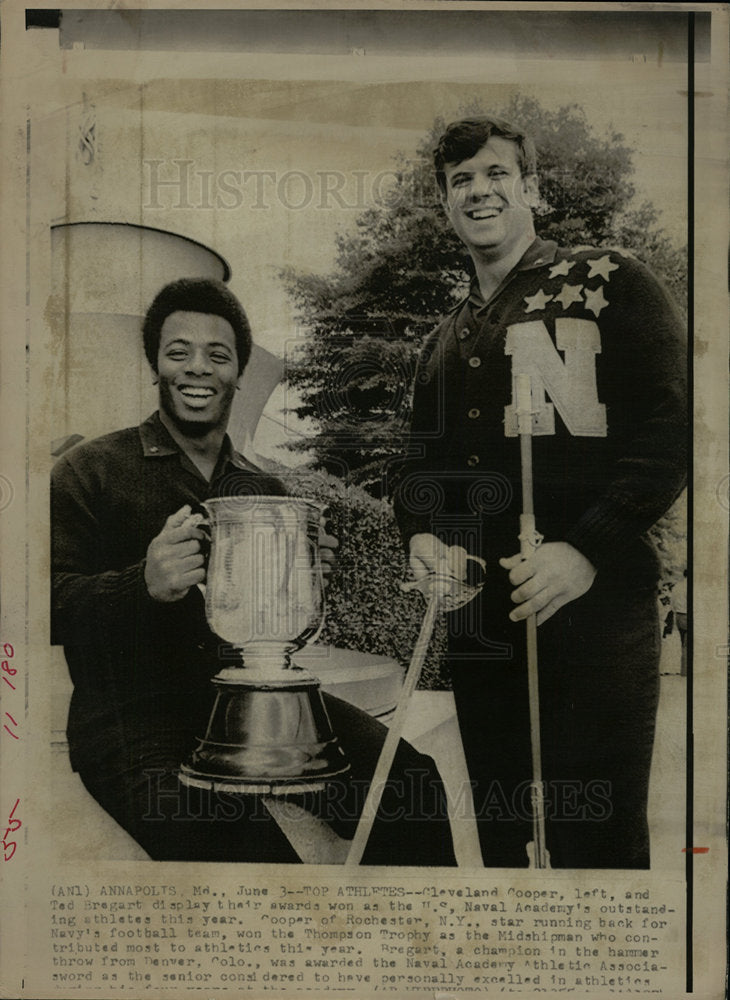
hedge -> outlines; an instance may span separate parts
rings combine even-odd
[[[410,660],[425,609],[424,599],[417,593],[403,594],[398,585],[408,577],[407,563],[390,502],[373,497],[360,487],[347,484],[330,473],[307,468],[289,469],[278,466],[275,471],[292,494],[308,497],[326,505],[331,533],[339,539],[338,562],[328,585],[326,622],[318,642],[391,657],[406,667]],[[663,566],[657,594],[662,605],[669,606],[672,586],[681,577],[686,565],[686,498],[683,494],[672,509],[649,532]],[[445,663],[445,619],[442,615],[436,626],[425,663],[420,686],[433,690],[450,688],[450,681]]]
[[[327,472],[301,468],[276,471],[291,493],[317,500],[327,506],[327,519],[331,533],[339,539],[338,560],[327,589],[327,610],[325,626],[317,642],[387,656],[408,667],[425,609],[424,599],[418,592],[403,594],[398,585],[408,577],[406,558],[390,504],[386,501],[375,499],[358,486],[349,485]],[[429,689],[446,689],[450,684],[440,665],[445,649],[445,627],[442,619],[437,624],[424,666],[420,686]]]

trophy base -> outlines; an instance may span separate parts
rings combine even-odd
[[[332,729],[317,679],[297,668],[264,673],[244,668],[225,669],[213,679],[216,697],[206,734],[193,752],[189,761],[181,765],[179,776],[182,783],[193,787],[240,794],[283,795],[302,794],[323,790],[327,781],[349,772],[350,765]]]

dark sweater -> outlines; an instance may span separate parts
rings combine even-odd
[[[74,687],[67,731],[73,767],[91,763],[98,772],[130,767],[150,739],[171,741],[171,752],[186,748],[192,736],[204,732],[211,701],[210,677],[220,669],[222,642],[208,629],[201,592],[194,586],[182,600],[163,604],[149,597],[144,579],[144,562],[148,545],[161,530],[168,516],[187,504],[194,506],[212,496],[246,494],[285,495],[279,480],[263,474],[234,451],[227,437],[210,483],[179,449],[155,414],[137,428],[125,429],[82,444],[56,462],[52,475],[52,642],[63,644]]]
[[[396,497],[396,510],[406,542],[414,532],[433,532],[453,541],[470,536],[489,559],[518,552],[519,514],[522,505],[519,439],[510,424],[508,407],[512,404],[512,358],[505,350],[517,335],[523,337],[522,363],[544,377],[546,351],[535,346],[541,337],[553,348],[557,340],[577,333],[599,349],[589,349],[579,378],[595,378],[595,389],[587,388],[585,396],[604,408],[605,426],[586,409],[582,426],[570,432],[545,377],[545,402],[554,404],[554,429],[533,436],[534,501],[538,528],[548,541],[568,541],[600,570],[639,571],[645,584],[657,565],[642,536],[666,511],[685,484],[687,454],[686,343],[680,319],[665,292],[645,266],[624,253],[602,249],[567,250],[538,239],[487,304],[474,283],[469,297],[444,319],[425,345],[415,385],[410,460],[406,465]],[[558,344],[552,360],[558,375],[566,374],[577,358]]]
[[[52,642],[63,644],[74,687],[67,728],[71,762],[96,800],[156,859],[269,862],[297,862],[298,857],[282,832],[254,796],[229,796],[227,801],[203,791],[179,787],[176,771],[206,730],[214,693],[210,679],[232,656],[207,624],[202,595],[196,586],[180,601],[163,603],[150,599],[144,581],[144,561],[149,542],[160,532],[168,516],[186,504],[195,505],[213,496],[286,494],[280,481],[257,470],[234,451],[227,437],[210,484],[178,448],[155,414],[138,428],[127,429],[78,446],[54,466],[52,481]],[[443,787],[433,761],[401,740],[364,864],[453,865],[454,858]],[[340,836],[351,838],[386,734],[385,726],[358,709],[324,693],[323,701],[352,770],[302,804],[328,821]],[[223,821],[208,823],[210,816],[223,817]]]

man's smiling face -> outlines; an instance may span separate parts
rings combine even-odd
[[[446,163],[444,169],[446,188],[444,207],[455,231],[468,248],[479,256],[496,260],[509,255],[519,247],[529,245],[534,237],[532,210],[538,199],[538,187],[535,175],[522,176],[518,160],[518,147],[514,141],[493,135],[472,158],[456,163]]]
[[[231,326],[223,317],[195,312],[179,311],[167,316],[161,328],[157,363],[160,409],[182,433],[192,437],[199,437],[214,429],[226,427],[239,377],[235,335]]]

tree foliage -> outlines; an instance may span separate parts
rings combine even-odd
[[[395,166],[395,180],[389,193],[359,215],[353,231],[336,235],[337,269],[330,275],[314,275],[287,269],[281,274],[308,338],[287,373],[288,383],[297,390],[302,404],[293,411],[313,422],[317,433],[288,447],[312,453],[316,465],[377,492],[382,467],[403,448],[409,409],[409,397],[418,351],[428,331],[463,295],[472,272],[470,258],[446,220],[432,175],[431,148],[446,123],[437,119],[412,160],[400,155]],[[648,263],[670,288],[681,307],[684,299],[685,257],[658,225],[658,212],[649,202],[634,206],[632,151],[616,131],[597,135],[578,104],[547,111],[534,99],[515,95],[497,114],[522,126],[536,140],[541,198],[534,217],[538,234],[564,245],[623,246]],[[472,105],[463,109],[464,116],[485,111]]]

